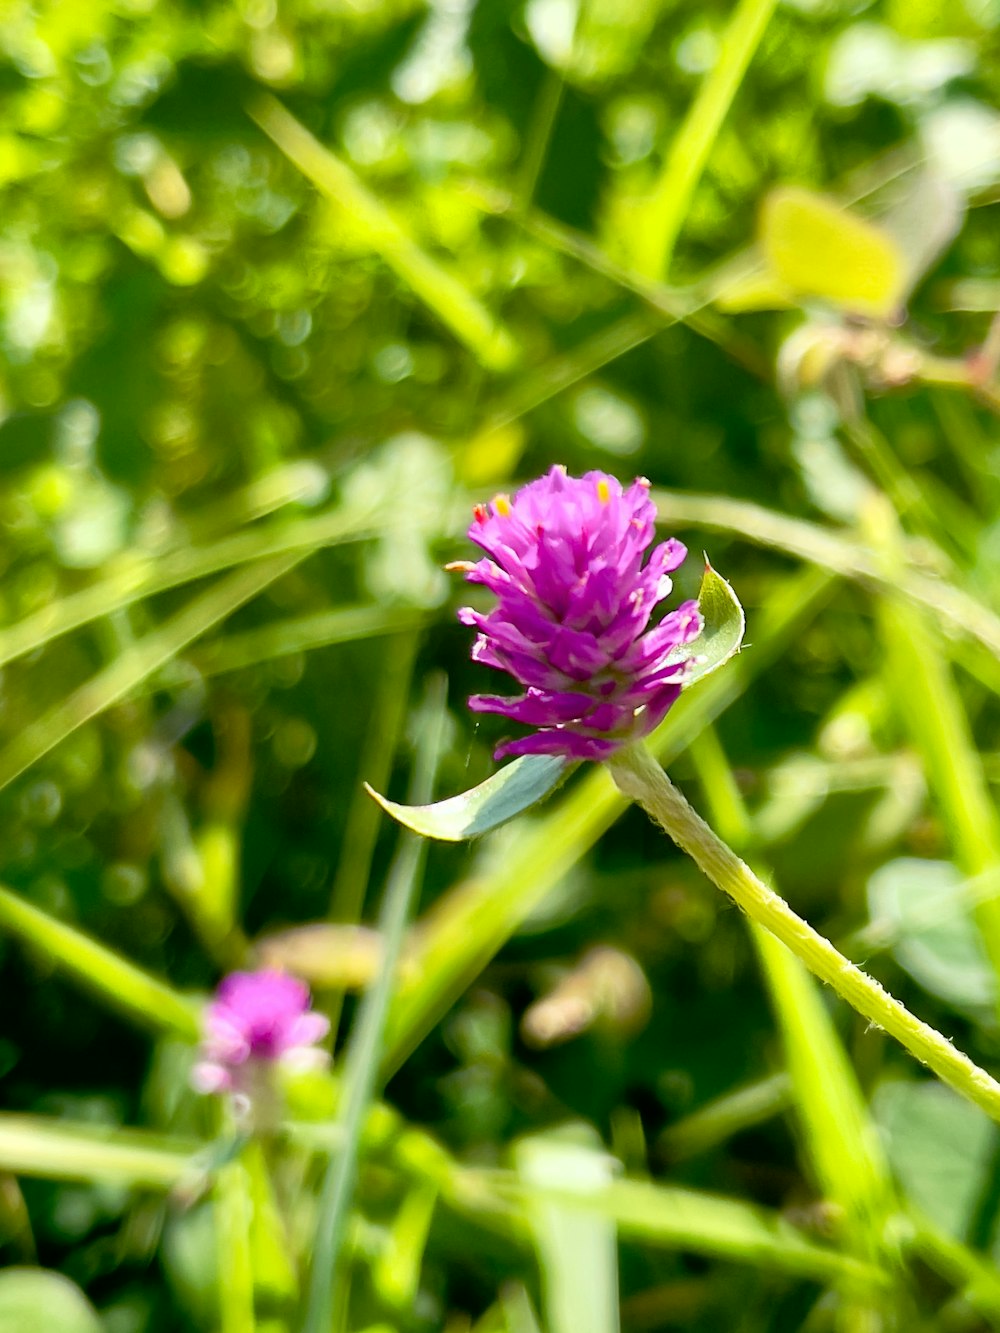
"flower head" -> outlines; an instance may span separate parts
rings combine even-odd
[[[476,508],[468,536],[487,553],[484,560],[457,563],[469,582],[484,584],[499,600],[487,615],[468,607],[459,611],[460,621],[479,630],[472,659],[509,673],[526,689],[518,698],[479,694],[469,700],[472,710],[497,713],[538,729],[530,735],[499,745],[495,755],[551,754],[580,759],[602,759],[626,742],[649,732],[660,722],[680,693],[692,655],[685,648],[701,633],[702,621],[696,602],[688,600],[649,629],[653,609],[672,591],[669,574],[683,562],[687,549],[674,538],[656,546],[642,564],[654,538],[655,509],[643,478],[624,489],[616,479],[596,470],[575,479],[556,466],[546,476],[525,486],[511,498],[502,495]]]
[[[312,1048],[330,1028],[327,1018],[311,1011],[309,989],[303,982],[280,971],[266,970],[257,972],[234,972],[221,981],[213,1001],[207,1006],[203,1016],[204,1034],[201,1050],[202,1060],[194,1067],[193,1080],[199,1091],[212,1092],[237,1088],[249,1081],[264,1067],[283,1061],[314,1063],[324,1058]]]

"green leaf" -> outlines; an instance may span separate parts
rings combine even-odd
[[[780,187],[768,193],[761,212],[759,238],[770,271],[797,298],[820,298],[852,313],[888,319],[900,304],[907,280],[907,265],[898,245],[888,232],[839,206],[835,201],[800,187]]]
[[[543,755],[518,758],[482,783],[459,795],[430,805],[408,806],[390,801],[365,784],[371,796],[400,824],[426,837],[453,842],[465,840],[489,831],[510,820],[547,796],[563,781],[574,762],[562,757]]]
[[[983,1112],[940,1084],[930,1081],[891,1081],[880,1085],[873,1100],[873,1111],[885,1138],[890,1162],[910,1201],[950,1237],[963,1239],[972,1220],[996,1145],[997,1129]]]
[[[745,633],[745,617],[742,607],[731,586],[707,561],[697,603],[705,624],[701,635],[684,649],[685,655],[693,653],[696,660],[685,682],[685,689],[715,671],[739,651]]]
[[[989,1009],[996,1003],[997,982],[981,939],[971,919],[967,881],[953,863],[919,858],[900,858],[879,867],[869,879],[867,891],[871,921],[870,932],[877,938],[887,938],[896,962],[928,992],[960,1008]]]
[[[0,1333],[23,1333],[27,1330],[44,1330],[48,1333],[102,1333],[101,1321],[81,1290],[67,1278],[54,1271],[24,1267],[9,1269],[0,1275]]]

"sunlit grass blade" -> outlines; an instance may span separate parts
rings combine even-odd
[[[656,335],[661,330],[662,322],[650,311],[641,311],[626,316],[565,353],[555,355],[517,377],[512,386],[488,412],[481,427],[482,431],[496,430],[524,416]]]
[[[907,1239],[907,1250],[912,1255],[919,1256],[926,1264],[958,1289],[963,1301],[989,1321],[994,1328],[1000,1327],[1000,1274],[989,1256],[977,1252],[945,1233],[931,1220],[918,1214],[913,1219],[913,1232]]]
[[[319,141],[272,97],[256,99],[248,110],[262,130],[323,194],[337,202],[351,217],[353,225],[361,229],[369,245],[428,308],[492,371],[510,370],[518,359],[518,345],[509,331],[452,272],[431,256],[392,212],[362,182],[346,162]]]
[[[549,1333],[617,1333],[619,1325],[616,1233],[614,1223],[597,1211],[582,1210],[549,1195],[551,1187],[572,1198],[602,1191],[612,1180],[614,1163],[602,1149],[599,1138],[592,1131],[584,1141],[578,1135],[548,1134],[522,1139],[515,1151],[518,1173],[524,1185],[524,1201],[533,1232],[544,1293],[544,1315]]]
[[[254,1333],[257,1327],[254,1298],[254,1271],[250,1235],[253,1213],[250,1186],[246,1171],[240,1159],[221,1166],[215,1177],[213,1218],[215,1223],[218,1291],[220,1318],[219,1333]]]
[[[514,196],[476,183],[466,186],[466,191],[480,207],[491,213],[510,217],[528,233],[557,252],[608,278],[639,297],[660,316],[662,330],[681,323],[720,347],[733,359],[761,379],[771,380],[772,368],[759,346],[719,316],[701,290],[673,288],[644,276],[613,258],[587,235],[572,228],[535,208],[520,211]]]
[[[327,914],[329,922],[352,924],[360,921],[369,884],[381,818],[378,808],[370,799],[365,783],[372,781],[381,789],[388,785],[393,761],[406,719],[413,677],[421,636],[412,629],[408,631],[404,621],[386,656],[360,759],[358,774],[363,779],[354,786]],[[331,1047],[336,1043],[345,991],[341,989],[333,992],[328,1001]]]
[[[350,512],[340,507],[310,517],[275,521],[201,546],[179,547],[156,557],[132,551],[92,585],[63,597],[0,630],[0,667],[23,656],[71,631],[156,594],[250,562],[294,554],[301,558],[320,548],[358,540],[378,531],[383,515],[374,511]]]
[[[796,956],[774,936],[751,920],[749,925],[779,1025],[792,1092],[791,1109],[802,1128],[805,1152],[823,1196],[837,1207],[838,1233],[856,1256],[890,1267],[897,1254],[887,1241],[896,1207],[889,1168],[857,1079],[814,980]],[[741,853],[750,850],[753,832],[735,777],[713,729],[706,729],[692,750],[706,800],[719,833]],[[846,1332],[880,1322],[880,1310],[871,1304],[872,1294],[856,1291],[850,1283],[841,1294],[837,1325]]]
[[[967,717],[943,650],[919,611],[889,593],[878,602],[878,620],[885,650],[886,687],[915,747],[923,759],[926,776],[948,830],[956,864],[968,877],[989,876],[1000,872],[1000,822],[973,739]],[[988,897],[975,904],[973,913],[995,972],[1000,979],[1000,898]],[[884,542],[886,570],[890,575],[898,563],[899,536],[894,513],[882,505],[869,519]]]
[[[0,1169],[18,1175],[169,1190],[198,1172],[198,1143],[170,1138],[145,1131],[80,1124],[39,1116],[0,1113]]]
[[[8,742],[0,754],[0,788],[7,785],[77,729],[119,701],[193,641],[292,568],[302,557],[296,553],[238,570],[189,603],[182,611],[135,643],[65,699],[48,709]]]
[[[387,785],[393,758],[405,720],[419,640],[404,621],[386,656],[358,772],[380,789]],[[379,826],[379,816],[362,784],[358,784],[354,792],[327,915],[333,922],[352,923],[359,921]]]
[[[105,1002],[147,1027],[173,1033],[191,1041],[197,1039],[199,1031],[196,1006],[169,986],[146,973],[115,952],[69,925],[55,919],[5,888],[0,887],[0,930],[16,935],[22,942],[39,951],[73,978],[93,991]]]
[[[752,1264],[825,1282],[850,1279],[876,1286],[886,1283],[886,1277],[877,1267],[806,1238],[777,1213],[741,1201],[690,1189],[629,1180],[613,1182],[603,1188],[585,1193],[566,1189],[532,1186],[533,1191],[567,1207],[596,1212],[617,1224],[620,1238],[655,1247],[675,1249]],[[495,1175],[493,1180],[500,1192],[526,1200],[525,1186]]]
[[[251,1209],[249,1236],[254,1288],[261,1303],[288,1306],[298,1295],[298,1279],[285,1218],[282,1213],[263,1143],[258,1140],[245,1144],[241,1157]]]
[[[508,1284],[501,1294],[502,1311],[505,1321],[504,1333],[542,1333],[540,1325],[533,1309],[527,1292],[521,1284]]]
[[[631,244],[637,270],[656,280],[667,274],[676,241],[716,139],[775,8],[776,0],[739,0],[722,35],[718,58],[704,80],[678,131],[673,137],[660,175],[645,206]]]
[[[838,1212],[837,1233],[856,1256],[868,1259],[891,1271],[898,1271],[898,1247],[893,1243],[891,1222],[897,1210],[887,1162],[855,1075],[814,981],[796,957],[779,941],[754,923],[750,924],[781,1032],[794,1092],[793,1113],[802,1127],[805,1152],[824,1197]],[[837,1325],[846,1333],[865,1326],[877,1327],[886,1311],[883,1292],[858,1290],[850,1281],[842,1290]],[[899,1309],[905,1306],[905,1292],[899,1291],[890,1298]]]
[[[362,1001],[344,1060],[343,1089],[335,1130],[341,1142],[338,1150],[329,1162],[320,1197],[303,1333],[326,1333],[343,1284],[342,1248],[356,1181],[363,1126],[378,1085],[387,1013],[397,980],[396,969],[411,907],[422,873],[428,844],[416,835],[404,832],[389,874],[378,924],[382,939],[382,958],[377,978]],[[445,715],[444,688],[437,688],[429,698],[410,794],[415,801],[426,801],[431,794],[443,742]]]
[[[211,676],[239,670],[288,655],[373,637],[385,636],[422,627],[428,620],[426,613],[403,607],[373,606],[339,607],[297,618],[272,622],[260,628],[220,637],[193,650],[190,655],[191,662],[203,676]]]
[[[724,1094],[667,1127],[656,1140],[656,1151],[671,1162],[681,1161],[708,1151],[737,1134],[773,1118],[790,1107],[793,1102],[792,1084],[787,1073],[781,1072]]]
[[[602,768],[594,768],[561,800],[557,808],[523,830],[501,866],[474,881],[458,886],[438,902],[428,919],[421,922],[412,978],[403,983],[390,1012],[385,1051],[386,1069],[394,1069],[480,971],[557,882],[578,861],[627,806]],[[726,708],[782,651],[814,614],[833,586],[831,576],[814,568],[780,586],[753,622],[754,649],[743,653],[730,667],[687,694],[649,741],[655,752],[665,763],[680,753],[700,730]]]

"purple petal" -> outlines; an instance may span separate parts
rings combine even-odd
[[[622,740],[584,736],[568,730],[545,730],[535,732],[528,736],[501,744],[494,751],[494,759],[532,754],[548,754],[582,760],[599,760],[607,757],[622,745]]]
[[[531,735],[501,744],[496,755],[555,754],[578,758],[601,758],[658,723],[675,700],[689,667],[684,649],[702,630],[696,604],[690,601],[649,629],[654,608],[671,592],[671,574],[686,558],[686,547],[673,537],[653,547],[656,515],[647,480],[639,478],[625,489],[615,478],[595,470],[573,479],[563,467],[554,467],[544,476],[477,509],[468,535],[487,554],[485,559],[457,564],[469,582],[480,584],[497,597],[495,608],[486,615],[466,606],[459,613],[460,620],[478,630],[472,658],[512,676],[526,691],[519,696],[477,695],[469,702],[474,711],[496,713],[537,730]]]

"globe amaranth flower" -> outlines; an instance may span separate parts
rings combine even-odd
[[[485,615],[468,606],[459,611],[459,620],[478,629],[472,659],[509,673],[526,689],[520,697],[474,695],[468,703],[474,711],[497,713],[537,729],[532,734],[501,744],[494,755],[554,754],[577,759],[602,759],[630,740],[648,733],[661,721],[680,693],[693,657],[687,648],[703,629],[697,602],[687,601],[649,628],[653,611],[672,589],[670,574],[685,560],[686,548],[674,538],[657,545],[642,564],[654,538],[655,510],[646,480],[638,479],[625,490],[616,479],[595,470],[575,479],[556,466],[546,476],[523,487],[511,498],[502,495],[476,508],[468,537],[486,552],[486,559],[450,566],[463,570],[468,581],[483,585],[498,597],[497,606]]]
[[[194,1086],[201,1092],[249,1091],[267,1069],[279,1062],[310,1066],[321,1063],[327,1058],[313,1047],[329,1030],[327,1018],[311,1010],[309,988],[301,981],[276,969],[253,972],[235,972],[225,976],[203,1014],[202,1058],[191,1073]]]

